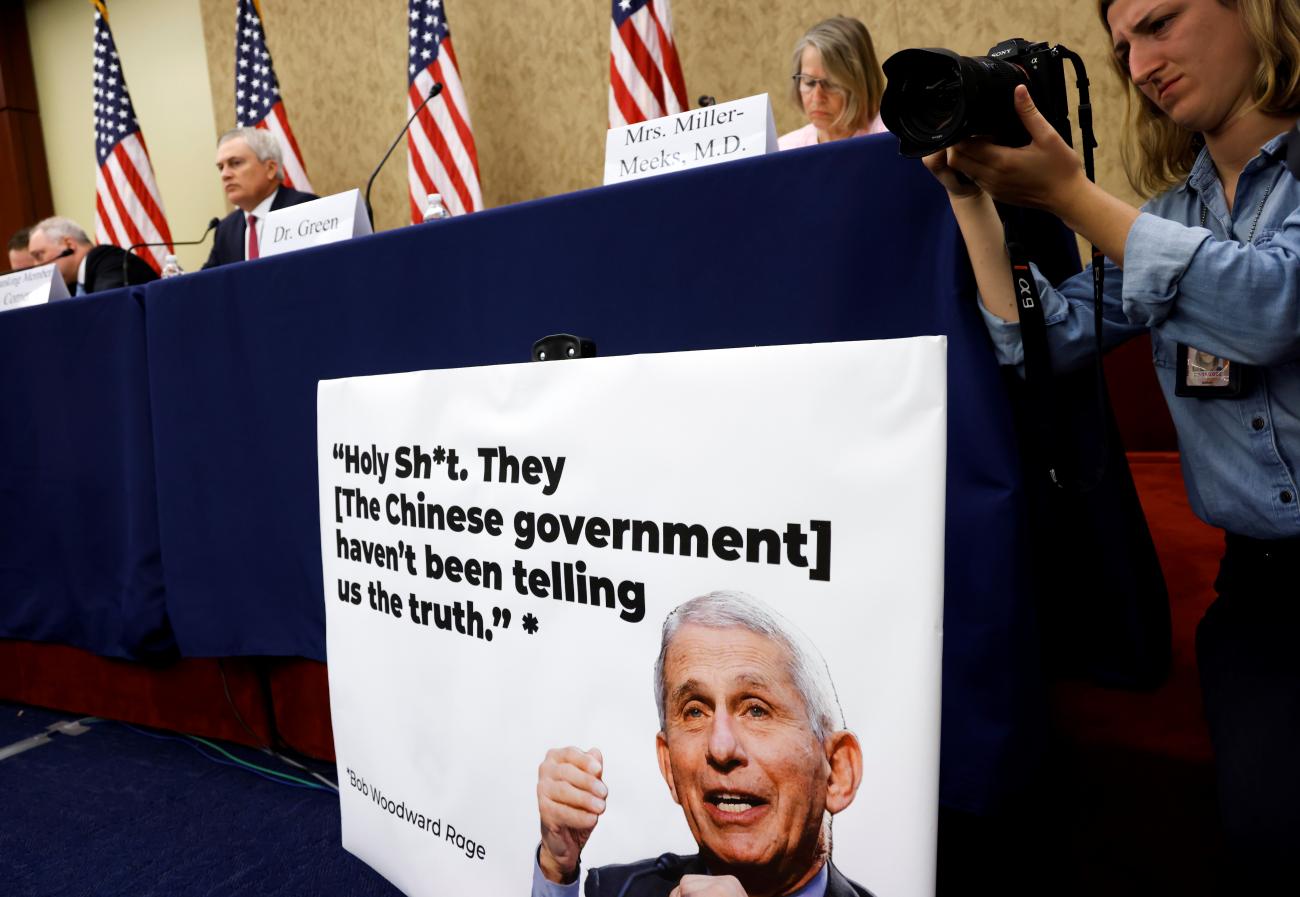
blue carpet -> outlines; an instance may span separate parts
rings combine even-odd
[[[341,847],[338,797],[332,793],[270,782],[244,769],[220,765],[202,757],[188,741],[164,740],[148,730],[135,731],[120,723],[103,721],[89,724],[90,731],[77,736],[54,734],[52,742],[0,761],[0,893],[14,897],[222,897],[245,895],[396,897],[402,893]],[[0,748],[43,732],[49,724],[78,716],[0,702]],[[261,752],[224,743],[220,747],[251,763],[310,779],[308,775]],[[335,771],[325,764],[317,769],[332,781]]]

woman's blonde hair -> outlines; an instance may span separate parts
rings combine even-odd
[[[792,59],[791,76],[800,74],[802,53],[805,47],[812,46],[819,51],[828,79],[845,89],[845,107],[834,123],[835,128],[852,131],[866,128],[878,115],[885,81],[867,26],[855,18],[836,16],[815,24],[796,42]],[[791,79],[790,96],[796,107],[803,111],[803,101],[797,80]]]
[[[1223,6],[1237,9],[1248,37],[1258,53],[1259,63],[1254,79],[1253,96],[1256,108],[1267,114],[1300,116],[1300,5],[1294,0],[1216,0]],[[1137,88],[1124,64],[1112,54],[1113,67],[1127,86],[1129,134],[1121,150],[1128,181],[1140,195],[1151,196],[1181,182],[1189,173],[1202,144],[1200,135],[1186,130],[1172,121]],[[1110,29],[1107,14],[1115,0],[1098,0],[1099,15],[1109,35]]]

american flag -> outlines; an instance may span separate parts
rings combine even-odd
[[[254,0],[237,0],[235,92],[236,120],[239,127],[255,127],[269,130],[276,137],[282,151],[285,186],[313,193],[296,139],[290,126],[267,45],[258,2]]]
[[[436,82],[444,84],[444,91],[423,109],[408,131],[408,179],[411,220],[421,222],[428,194],[440,193],[445,206],[454,215],[483,208],[478,162],[465,93],[460,78],[442,0],[408,0],[408,73],[407,112],[408,118],[425,99]]]
[[[683,74],[673,39],[669,0],[612,0],[609,114],[610,128],[682,112],[689,108]]]
[[[124,247],[139,243],[165,243],[165,246],[137,252],[159,272],[166,254],[173,251],[171,236],[147,150],[127,88],[119,56],[109,27],[106,8],[102,0],[94,0],[94,84],[95,146],[97,160],[95,233],[97,241]]]

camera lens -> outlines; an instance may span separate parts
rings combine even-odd
[[[911,156],[924,155],[942,148],[961,119],[964,103],[958,57],[947,50],[911,49],[894,54],[882,65],[888,82],[882,99],[881,114],[887,127],[900,138],[903,154]]]
[[[1017,83],[1028,83],[1024,71],[1013,63],[987,57],[964,57],[946,49],[907,49],[894,54],[882,65],[888,81],[882,100],[881,114],[885,124],[900,140],[900,151],[904,156],[917,157],[930,154],[974,135],[989,136],[997,142],[1016,144],[1024,133],[1015,114],[1011,93]]]
[[[941,140],[959,123],[964,105],[961,79],[954,74],[940,76],[936,73],[922,77],[913,77],[904,81],[900,93],[902,102],[912,113],[902,118],[902,128],[910,138],[919,142],[931,142]]]

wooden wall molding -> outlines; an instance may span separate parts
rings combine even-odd
[[[20,0],[0,0],[0,239],[6,243],[15,231],[53,213],[53,203],[38,107],[34,73],[24,5]],[[8,270],[7,255],[0,253],[0,270]]]

